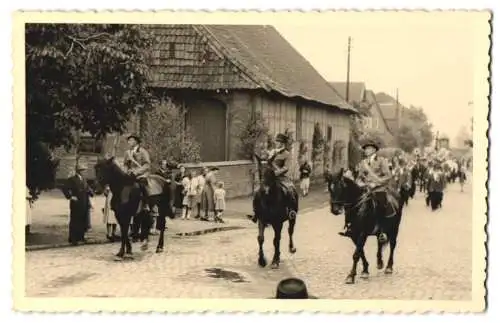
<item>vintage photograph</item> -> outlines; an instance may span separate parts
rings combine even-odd
[[[272,299],[315,299],[294,310],[306,310],[316,304],[332,309],[348,301],[359,300],[359,310],[373,308],[376,300],[396,311],[408,308],[479,311],[484,309],[486,194],[487,168],[489,12],[380,12],[270,13],[192,13],[193,19],[177,18],[175,12],[137,13],[132,24],[124,13],[67,14],[17,13],[14,25],[15,130],[17,197],[14,202],[14,253],[15,291],[20,309],[57,310],[59,302],[70,309],[124,309],[120,299],[129,298],[130,310],[139,305],[133,299],[149,299],[163,304],[163,310],[183,298],[185,309],[259,309],[259,303],[273,309]],[[280,301],[275,310],[288,306]]]

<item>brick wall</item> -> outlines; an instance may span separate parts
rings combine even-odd
[[[255,169],[255,167],[251,161],[230,161],[228,162],[218,162],[210,163],[188,164],[185,165],[187,170],[195,170],[198,174],[204,166],[211,167],[215,166],[219,168],[216,180],[224,182],[227,198],[250,196],[252,193],[252,174]]]

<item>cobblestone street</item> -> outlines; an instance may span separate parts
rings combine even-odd
[[[365,249],[370,266],[370,278],[366,280],[358,279],[356,285],[344,285],[344,279],[350,269],[354,247],[350,241],[336,234],[343,226],[343,216],[332,216],[326,207],[301,213],[296,228],[295,239],[297,253],[291,256],[287,250],[288,236],[285,223],[282,242],[282,264],[279,270],[257,267],[257,228],[250,223],[246,228],[194,237],[168,237],[165,254],[154,254],[154,240],[147,252],[141,252],[138,244],[134,245],[135,261],[113,262],[113,255],[118,249],[117,244],[91,245],[74,248],[53,249],[26,253],[26,296],[89,297],[238,298],[265,298],[273,296],[275,287],[279,280],[291,276],[296,276],[305,280],[311,293],[320,298],[349,299],[368,299],[469,300],[471,296],[472,240],[472,188],[469,183],[462,194],[458,184],[451,184],[447,189],[442,209],[433,212],[425,206],[423,194],[419,193],[404,211],[395,258],[394,272],[391,277],[376,269],[376,238],[370,238]],[[272,229],[267,229],[266,234],[266,255],[269,262],[272,256]],[[388,249],[384,253],[387,260]]]

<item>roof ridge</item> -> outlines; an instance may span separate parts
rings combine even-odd
[[[231,53],[217,38],[207,27],[206,25],[193,25],[194,30],[201,35],[206,37],[212,42],[212,46],[210,46],[210,42],[206,44],[214,50],[220,54],[228,59],[231,64],[258,86],[259,86],[266,90],[271,90],[268,84],[258,78],[255,74],[250,72],[248,68],[243,64],[235,57]]]

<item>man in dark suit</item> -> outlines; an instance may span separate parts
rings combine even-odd
[[[66,185],[63,190],[64,195],[70,202],[69,240],[69,243],[76,245],[80,242],[84,242],[84,237],[87,227],[87,217],[91,207],[90,198],[93,194],[92,190],[83,175],[87,167],[83,164],[79,164],[75,167],[76,174],[68,178]]]

